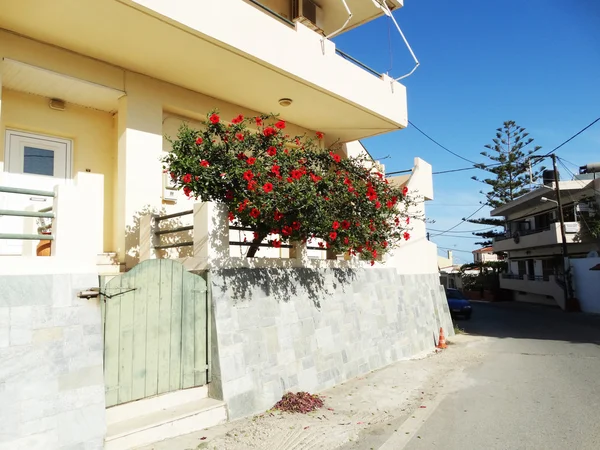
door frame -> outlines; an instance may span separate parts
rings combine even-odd
[[[66,166],[64,179],[69,180],[73,178],[73,140],[66,138],[38,133],[30,132],[6,127],[5,132],[4,165],[4,171],[10,173],[18,173],[10,170],[12,158],[11,155],[11,137],[16,136],[42,141],[46,141],[57,144],[62,144],[66,145],[66,153],[65,162]],[[24,175],[37,176],[42,176],[44,175],[26,174],[21,173]],[[51,178],[63,178],[55,176]]]

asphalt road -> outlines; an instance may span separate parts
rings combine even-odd
[[[471,321],[457,321],[458,325],[470,334],[487,336],[485,354],[477,364],[465,370],[463,386],[445,396],[427,418],[404,448],[408,450],[429,450],[433,449],[456,450],[596,450],[600,449],[600,317],[563,312],[557,309],[513,303],[488,304],[476,303]]]

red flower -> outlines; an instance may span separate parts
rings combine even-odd
[[[267,154],[270,156],[275,156],[277,153],[276,147],[272,146],[270,146],[267,150]]]
[[[246,162],[250,165],[254,165],[256,161],[256,158],[254,157],[248,157]]]
[[[323,248],[324,246],[323,242],[319,242],[318,245],[319,247]]]
[[[324,136],[324,133],[323,133],[319,131],[316,132],[316,137],[320,140],[322,140]]]
[[[257,186],[257,182],[255,180],[251,180],[248,184],[248,190],[254,191],[255,190]]]
[[[210,163],[206,160],[201,160],[200,163],[201,166],[206,168],[210,166]]]
[[[263,185],[263,190],[265,193],[269,193],[273,190],[273,186],[272,183],[268,182]]]
[[[406,196],[408,192],[408,188],[405,186],[404,188],[403,186],[402,193],[405,197]]]
[[[253,208],[250,213],[250,216],[256,219],[257,218],[259,217],[260,213],[260,212],[257,208]]]
[[[244,201],[240,203],[238,207],[238,211],[241,212],[245,209],[249,202],[249,201],[250,200],[246,199]]]
[[[258,232],[254,231],[256,232],[253,232],[253,238],[254,240],[258,240],[259,236]]]
[[[333,231],[329,233],[329,236],[330,240],[334,241],[337,237],[337,232]]]
[[[371,260],[370,263],[371,266],[374,266],[375,262],[374,260]]]
[[[243,133],[236,133],[236,137],[239,141],[243,141],[244,139],[244,137]]]
[[[182,181],[187,184],[188,183],[190,183],[192,179],[192,175],[188,173],[182,177]]]
[[[388,200],[386,203],[386,205],[388,209],[392,209],[394,206],[394,202],[393,204],[392,200]]]
[[[279,129],[283,129],[287,126],[286,125],[285,121],[281,120],[275,124],[276,129],[277,128]]]
[[[287,180],[288,183],[293,183],[294,180],[292,179],[294,178],[288,177]]]
[[[272,246],[276,248],[280,248],[282,244],[281,241],[277,240],[275,240],[271,242]]]
[[[244,172],[243,177],[246,181],[251,181],[254,177],[254,175],[252,171],[250,170],[246,170],[248,171]]]
[[[243,115],[239,114],[241,115],[239,115],[231,121],[233,124],[237,124],[241,123],[244,119]]]
[[[383,248],[387,248],[388,244],[387,241],[383,241],[382,244]]]
[[[226,200],[233,200],[234,196],[233,192],[230,190],[228,190],[225,195]]]
[[[333,152],[329,152],[330,155],[336,163],[340,163],[341,161],[341,157],[338,155],[333,153]]]
[[[278,176],[280,176],[280,166],[276,165],[273,165],[271,169],[271,172]]]
[[[246,155],[242,152],[241,152],[236,155],[237,159],[242,160],[246,159]]]
[[[171,179],[175,180],[176,178],[176,173],[174,172],[170,172]]]
[[[299,230],[301,226],[301,224],[299,222],[295,221],[292,224],[292,228],[295,230]]]
[[[300,140],[299,138],[295,138],[295,144],[298,146],[300,146]]]
[[[322,178],[312,173],[311,172],[310,176],[312,180],[312,181],[316,183],[322,179]]]
[[[209,119],[212,124],[218,124],[220,120],[220,118],[217,114],[213,113],[210,117]]]
[[[283,217],[284,215],[278,211],[275,211],[274,215],[274,219],[277,221],[280,221]]]
[[[203,142],[203,141],[202,137],[198,137],[195,142],[197,145],[201,145]]]
[[[332,228],[335,230],[339,229],[340,225],[341,224],[337,221],[334,221],[332,225]]]
[[[410,222],[410,217],[407,216],[406,220],[406,224],[409,224]]]
[[[375,206],[376,209],[380,209],[381,207],[381,203],[378,201],[376,201]]]
[[[303,175],[303,171],[298,169],[293,169],[290,174],[292,178],[296,179],[297,180],[301,179]]]
[[[284,226],[282,229],[282,234],[285,236],[290,236],[292,233],[292,227],[288,226]]]
[[[183,189],[184,193],[187,197],[190,197],[191,193],[191,188],[190,188],[187,186],[186,185]]]
[[[272,127],[266,127],[263,131],[264,136],[266,136],[268,137],[273,135],[277,133],[277,131]]]
[[[231,211],[230,213],[229,211],[228,216],[230,222],[234,221],[235,217],[233,213]]]
[[[256,124],[257,126],[261,126],[263,125],[263,121],[261,117],[255,117]]]
[[[408,232],[404,232],[404,235],[403,236],[405,240],[409,240],[410,238],[410,234]]]
[[[346,237],[344,239],[344,244],[347,245],[349,244],[349,239],[350,238]]]
[[[342,227],[345,231],[346,230],[349,228],[350,228],[350,222],[349,222],[346,220],[342,220]]]
[[[377,258],[377,250],[373,250],[372,253],[373,258]]]

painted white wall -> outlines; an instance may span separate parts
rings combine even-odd
[[[175,0],[167,2],[160,0],[134,0],[126,3],[136,4],[148,9],[160,19],[166,19],[177,26],[183,26],[212,39],[223,43],[266,63],[281,72],[286,72],[310,84],[369,109],[403,127],[407,126],[406,88],[386,75],[378,78],[336,54],[335,44],[298,22],[295,29],[288,26],[241,0],[221,0],[214,2]]]
[[[598,292],[600,288],[600,271],[591,271],[590,268],[600,263],[600,258],[582,258],[578,259],[570,259],[572,274],[572,279],[576,298],[578,299],[582,310],[589,313],[600,313],[600,296]]]

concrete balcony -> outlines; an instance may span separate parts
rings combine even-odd
[[[533,294],[553,297],[559,306],[564,307],[564,291],[561,285],[556,280],[554,276],[546,276],[548,277],[537,276],[502,274],[500,281],[500,288],[514,291],[518,291]]]
[[[328,143],[337,140],[347,142],[407,127],[407,103],[405,87],[387,76],[378,74],[336,49],[335,44],[307,26],[285,20],[242,0],[197,1],[193,0],[78,0],[57,0],[50,2],[24,0],[5,4],[0,17],[1,28],[167,82],[261,113],[281,113],[284,119],[305,128],[324,132]],[[356,3],[369,8],[363,15],[363,22],[382,12],[371,2],[366,1]],[[278,101],[284,98],[293,99],[290,106],[282,107]],[[339,16],[341,28],[343,16]]]
[[[503,252],[558,245],[562,243],[559,223],[552,223],[549,227],[535,230],[515,233],[511,236],[501,237],[494,238],[493,248],[494,252]],[[569,244],[575,242],[575,238],[580,226],[576,223],[566,223],[567,232],[566,237]]]

